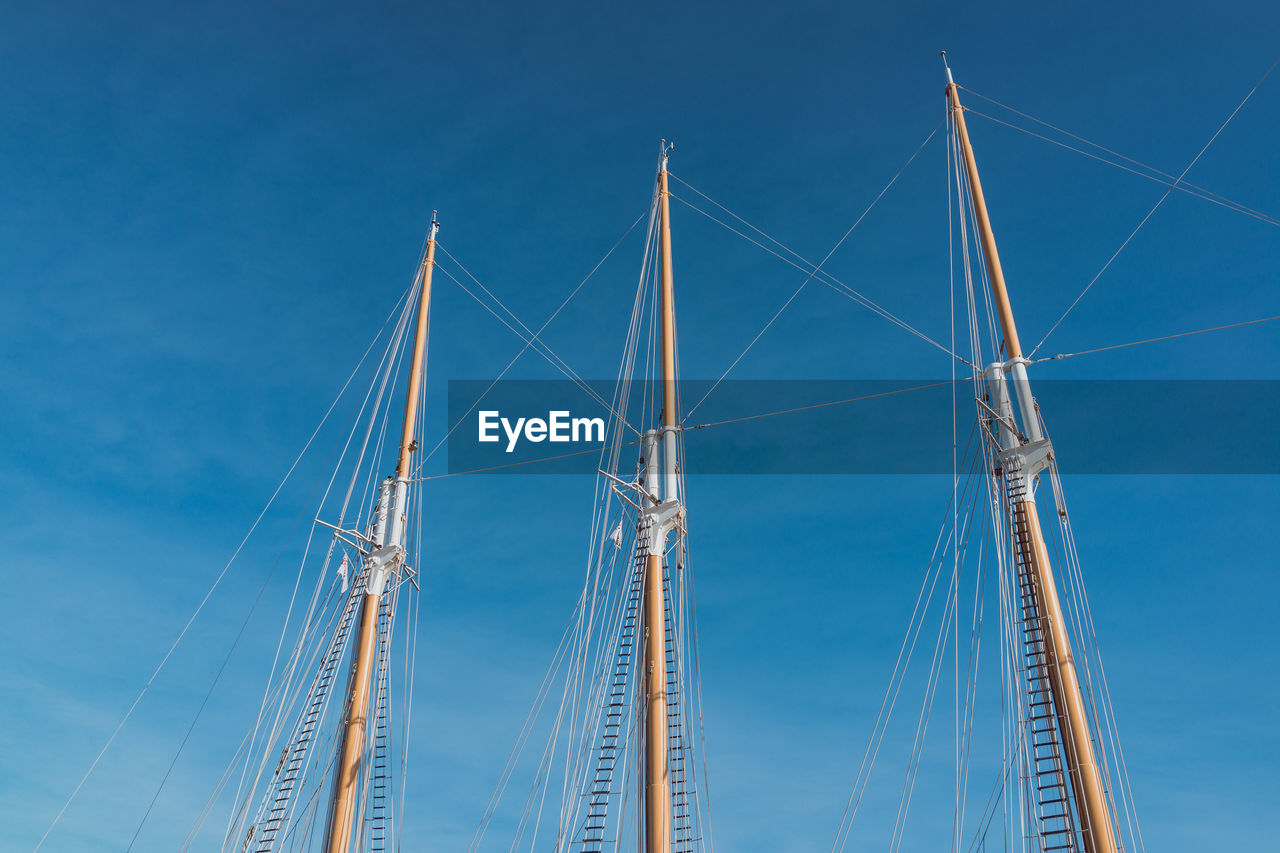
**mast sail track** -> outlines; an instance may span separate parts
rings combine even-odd
[[[985,389],[996,415],[996,458],[1001,470],[1017,567],[1027,658],[1028,721],[1035,753],[1032,771],[1039,792],[1040,832],[1042,849],[1075,849],[1077,834],[1086,853],[1119,853],[1102,772],[1095,753],[1093,730],[1084,702],[1056,582],[1037,511],[1033,487],[1038,475],[1049,467],[1053,455],[1028,384],[1027,360],[1023,355],[957,87],[948,66],[946,92],[952,124],[963,163],[980,242],[1008,359],[988,365],[983,372]]]

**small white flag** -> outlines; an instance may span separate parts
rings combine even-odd
[[[623,528],[621,520],[617,527],[610,536],[610,538],[616,548],[621,548],[622,542],[622,534]]]
[[[344,554],[343,558],[337,571],[342,580],[342,593],[346,593],[348,589],[348,571],[349,565],[347,556]]]

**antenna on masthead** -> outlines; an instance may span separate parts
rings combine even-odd
[[[946,50],[940,51],[940,56],[943,62],[947,77],[948,84],[953,85],[954,81],[952,77],[952,74],[946,59]]]

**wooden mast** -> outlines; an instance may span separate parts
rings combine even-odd
[[[643,633],[645,640],[645,853],[669,853],[671,846],[671,795],[670,791],[666,637],[663,567],[666,534],[657,539],[658,547],[649,547],[644,582]],[[670,147],[663,140],[658,178],[660,229],[660,295],[662,331],[662,429],[647,442],[650,469],[656,473],[655,458],[661,443],[664,460],[664,504],[677,499],[675,488],[675,431],[677,427],[675,377],[675,345],[672,256],[671,252],[667,160]]]
[[[1087,853],[1117,853],[1117,845],[1100,770],[1096,759],[1091,733],[1055,581],[1032,492],[1028,489],[1025,497],[1013,507],[1016,522],[1026,536],[1024,551],[1028,567],[1035,577],[1035,593],[1050,676],[1049,682],[1083,840]],[[958,95],[958,89],[948,67],[946,91],[967,176],[990,283],[1004,335],[1004,347],[1009,357],[1008,369],[1017,393],[1024,431],[1033,442],[1043,439],[1028,385],[1026,371],[1027,359],[1023,356],[975,160]]]
[[[370,569],[356,633],[356,646],[346,700],[347,713],[343,722],[326,834],[326,853],[348,853],[356,811],[355,800],[366,748],[366,733],[379,609],[386,579],[385,566],[402,564],[407,514],[407,499],[411,452],[418,448],[414,438],[424,362],[435,248],[439,225],[434,212],[421,271],[421,290],[416,318],[416,329],[395,479],[386,484],[383,505],[389,507],[389,518],[379,518],[378,530],[385,531],[386,541],[377,541],[379,548],[370,555],[370,561],[390,551],[392,553]]]

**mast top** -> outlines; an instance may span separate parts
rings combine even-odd
[[[946,59],[946,50],[939,51],[940,52],[947,78],[948,85],[954,85],[951,69],[950,69]]]
[[[433,210],[431,223],[429,229],[428,240],[435,240],[439,229],[439,224],[437,216],[438,212],[437,210]]]
[[[669,143],[666,139],[660,139],[660,162],[659,160],[660,171],[666,171],[667,167],[668,157],[675,147],[674,142]]]

